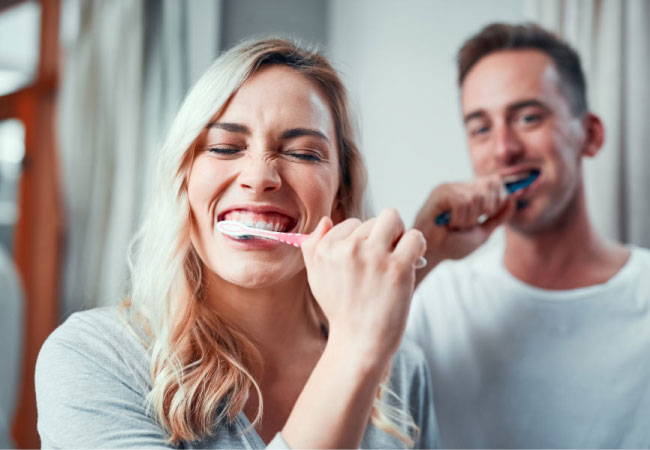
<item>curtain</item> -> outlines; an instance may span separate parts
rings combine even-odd
[[[601,117],[605,124],[606,139],[604,147],[595,159],[585,161],[585,183],[590,214],[598,230],[611,238],[650,248],[650,150],[650,124],[648,120],[650,114],[650,3],[646,0],[525,0],[524,15],[526,19],[537,23],[565,38],[581,55],[587,83],[590,109]]]
[[[12,419],[17,405],[17,395],[22,363],[24,300],[21,285],[11,257],[1,245],[0,247],[0,292],[2,292],[2,300],[0,300],[0,347],[0,388],[0,448],[14,448],[10,431]]]
[[[209,0],[182,2],[175,0],[116,0],[106,1],[66,0],[63,8],[62,23],[63,65],[58,115],[58,128],[64,203],[66,209],[67,227],[62,275],[62,319],[75,311],[97,306],[116,304],[125,293],[127,275],[126,254],[129,243],[138,225],[157,151],[188,87],[215,58],[219,42],[219,20],[220,2]]]

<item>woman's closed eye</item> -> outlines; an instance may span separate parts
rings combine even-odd
[[[324,161],[324,158],[320,152],[312,150],[302,149],[290,149],[283,151],[283,155],[291,159],[303,162],[308,162],[315,163]]]
[[[227,145],[221,145],[217,146],[213,146],[208,148],[208,150],[211,154],[222,157],[232,157],[236,156],[241,153],[244,149],[240,147]]]

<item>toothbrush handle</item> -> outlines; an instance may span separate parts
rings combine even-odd
[[[451,211],[444,211],[436,216],[434,221],[437,226],[444,226],[448,224],[450,222],[451,218]]]
[[[274,238],[281,242],[300,248],[302,244],[309,236],[309,234],[289,233],[282,233],[282,235],[274,235]]]

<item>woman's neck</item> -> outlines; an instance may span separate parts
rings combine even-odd
[[[235,325],[254,341],[265,360],[277,361],[285,358],[292,353],[290,349],[311,336],[322,337],[321,325],[322,321],[310,295],[305,272],[303,271],[292,278],[273,285],[260,288],[249,288],[236,285],[215,276],[208,281],[208,298],[210,303],[224,320]]]

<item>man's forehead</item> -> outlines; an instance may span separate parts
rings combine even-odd
[[[507,108],[509,104],[514,104],[523,100],[533,98],[541,100],[560,92],[560,78],[557,70],[551,58],[540,50],[523,49],[525,50],[506,50],[493,53],[481,58],[468,73],[461,88],[461,102],[464,115],[476,110],[495,110]]]

